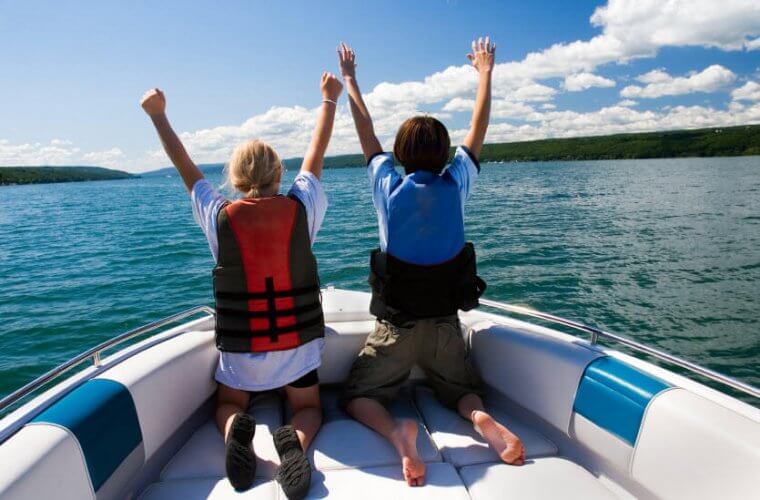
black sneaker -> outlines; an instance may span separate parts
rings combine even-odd
[[[281,463],[277,471],[276,479],[281,486],[285,494],[289,500],[299,500],[305,498],[309,490],[311,481],[311,466],[301,446],[294,428],[289,424],[276,430],[273,436],[274,443]]]
[[[249,414],[237,414],[233,420],[226,444],[226,456],[225,461],[227,477],[235,490],[242,491],[250,488],[254,481],[256,468],[256,458],[253,450],[252,441],[255,431],[255,421]]]

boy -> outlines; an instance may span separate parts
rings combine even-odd
[[[485,284],[475,275],[475,255],[471,244],[465,244],[463,214],[464,202],[479,171],[478,157],[484,141],[490,115],[491,83],[495,47],[488,38],[473,42],[469,59],[480,75],[471,128],[449,167],[445,169],[451,141],[444,125],[432,117],[416,117],[403,122],[395,139],[394,154],[407,173],[404,178],[395,171],[392,154],[383,152],[355,78],[355,53],[344,43],[338,50],[342,75],[348,92],[351,110],[373,187],[373,200],[378,214],[381,248],[372,254],[370,280],[373,290],[371,312],[378,317],[375,330],[369,337],[352,368],[344,397],[348,414],[385,437],[392,443],[401,457],[404,477],[410,486],[424,485],[425,467],[416,450],[417,424],[412,420],[395,421],[384,406],[393,398],[415,364],[419,364],[439,399],[471,422],[506,463],[519,465],[524,462],[524,448],[517,437],[487,414],[478,393],[480,381],[469,364],[456,310],[474,308]]]

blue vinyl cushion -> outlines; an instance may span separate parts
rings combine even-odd
[[[75,435],[83,451],[94,490],[97,491],[125,459],[143,440],[134,402],[131,395],[125,386],[115,381],[103,379],[93,379],[75,389],[36,417],[33,422],[54,424],[67,428]]]
[[[582,378],[575,399],[574,410],[597,425],[621,438],[634,446],[644,413],[649,402],[657,393],[669,387],[666,383],[623,362],[610,357],[600,357],[588,365]]]

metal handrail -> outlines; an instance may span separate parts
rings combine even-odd
[[[93,366],[97,367],[101,366],[101,355],[103,351],[138,336],[160,328],[169,324],[199,313],[205,313],[210,316],[215,316],[215,310],[208,306],[197,306],[151,323],[144,325],[112,338],[80,354],[66,362],[54,368],[0,400],[0,412],[31,393],[48,382],[56,378],[89,359],[92,359]]]
[[[760,389],[754,386],[670,354],[655,348],[650,347],[623,336],[608,332],[592,326],[522,306],[518,306],[481,298],[479,302],[483,305],[504,311],[536,318],[549,322],[563,325],[590,334],[590,344],[597,344],[599,338],[609,339],[624,345],[636,351],[650,355],[657,359],[680,367],[713,381],[750,395],[756,398],[760,398]]]

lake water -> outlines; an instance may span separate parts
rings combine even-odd
[[[739,158],[485,164],[467,209],[466,232],[478,250],[480,274],[489,282],[488,297],[584,321],[658,347],[756,385],[760,383],[760,157]],[[200,229],[194,224],[187,195],[178,178],[155,177],[136,180],[0,187],[0,397],[92,345],[124,331],[198,304],[211,304],[211,255]],[[368,252],[377,245],[376,222],[364,169],[326,170],[323,179],[331,202],[327,217],[315,247],[322,283],[366,291]]]

